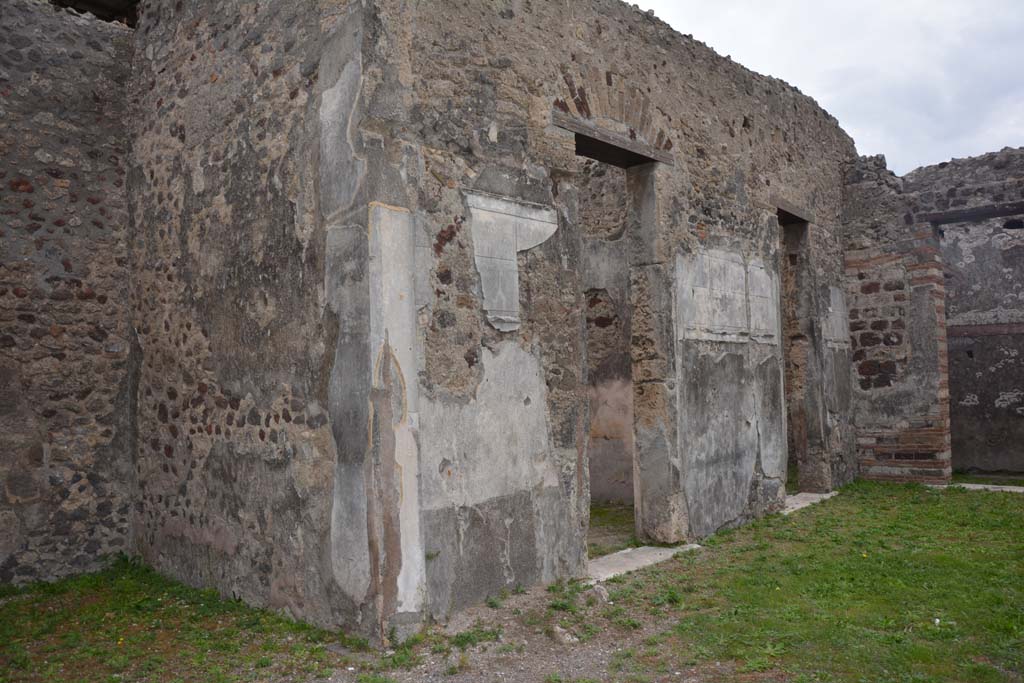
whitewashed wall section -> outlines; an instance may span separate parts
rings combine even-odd
[[[485,310],[489,324],[501,331],[512,331],[520,326],[517,253],[538,246],[552,236],[557,228],[557,215],[552,208],[482,193],[466,193],[466,201],[470,211],[470,221],[473,238],[475,263],[480,277]]]
[[[767,268],[761,259],[744,260],[740,254],[716,249],[709,249],[698,253],[678,255],[676,260],[677,312],[676,324],[678,339],[778,344],[780,335],[779,282],[776,275]]]
[[[421,536],[418,482],[419,457],[416,437],[419,415],[415,281],[416,251],[415,223],[412,214],[406,209],[374,203],[369,207],[370,348],[373,360],[373,387],[382,389],[386,380],[382,373],[386,353],[390,355],[394,411],[392,426],[394,430],[396,478],[400,486],[399,519],[402,564],[398,578],[397,609],[399,613],[420,611],[423,604],[425,585],[425,562]]]
[[[831,286],[829,307],[825,321],[824,337],[827,345],[834,347],[850,347],[849,323],[845,291],[839,287]]]

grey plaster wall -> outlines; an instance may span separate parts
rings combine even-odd
[[[778,278],[758,260],[745,261],[741,255],[718,249],[676,258],[676,287],[679,380],[680,386],[679,450],[691,534],[704,537],[720,528],[735,525],[771,509],[784,494],[786,459],[786,436],[781,362]]]
[[[127,239],[129,222],[125,185],[126,158],[131,142],[126,136],[126,85],[131,62],[131,31],[34,0],[8,0],[0,9],[0,246],[0,582],[49,580],[102,567],[114,553],[130,552],[129,506],[132,492],[134,365],[138,356],[129,322]]]
[[[824,284],[815,265],[819,228],[805,221],[794,221],[791,215],[782,227],[783,260],[780,273],[786,406],[787,410],[788,469],[789,480],[795,481],[800,491],[829,491],[851,481],[857,470],[854,452],[855,434],[851,404],[850,361],[851,353],[845,288],[832,284]]]
[[[928,213],[939,225],[946,286],[946,317],[949,339],[949,377],[952,459],[953,469],[971,471],[1024,471],[1024,378],[1020,361],[1024,349],[1024,149],[1007,149],[994,153],[919,169],[905,177],[909,188],[920,196],[920,210]]]

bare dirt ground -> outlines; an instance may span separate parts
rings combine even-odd
[[[571,631],[544,619],[554,596],[542,587],[504,599],[498,609],[480,605],[461,614],[440,631],[449,636],[477,629],[500,629],[500,640],[449,652],[427,652],[420,664],[407,670],[392,670],[378,680],[353,671],[340,671],[330,679],[331,683],[374,683],[388,681],[399,683],[512,683],[562,683],[619,680],[651,683],[665,681],[694,683],[734,681],[769,682],[788,680],[776,672],[739,673],[734,663],[706,662],[696,666],[685,663],[685,652],[674,658],[661,653],[665,670],[655,674],[630,671],[643,659],[643,652],[664,629],[664,620],[650,615],[618,628],[605,628],[582,642]],[[605,602],[601,590],[587,590],[579,594],[581,604],[598,607],[603,603],[614,609],[614,601]]]

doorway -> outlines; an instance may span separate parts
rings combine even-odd
[[[634,393],[632,331],[631,253],[641,225],[645,190],[653,180],[647,170],[656,160],[633,149],[618,146],[574,130],[579,168],[577,176],[577,213],[581,239],[582,278],[584,291],[587,382],[590,399],[588,450],[590,521],[587,546],[591,558],[634,546],[641,535],[637,501],[644,495],[638,482],[633,407]]]
[[[787,470],[786,490],[789,495],[812,489],[810,482],[807,398],[809,365],[813,352],[811,340],[811,306],[808,246],[808,222],[779,208],[778,217],[781,231],[780,250],[780,297],[787,435]]]
[[[593,159],[584,159],[580,176],[579,220],[583,252],[588,391],[590,395],[589,468],[591,515],[588,549],[592,558],[630,546],[635,538],[634,503],[633,391],[630,346],[631,327],[628,248],[625,238],[630,211],[625,169]]]

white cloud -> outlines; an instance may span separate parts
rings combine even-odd
[[[1024,3],[1020,0],[864,0],[854,3],[831,0],[635,0],[642,9],[650,9],[683,34],[689,34],[751,69],[783,79],[818,100],[855,139],[861,154],[885,154],[892,169],[902,174],[918,166],[1024,144]]]

